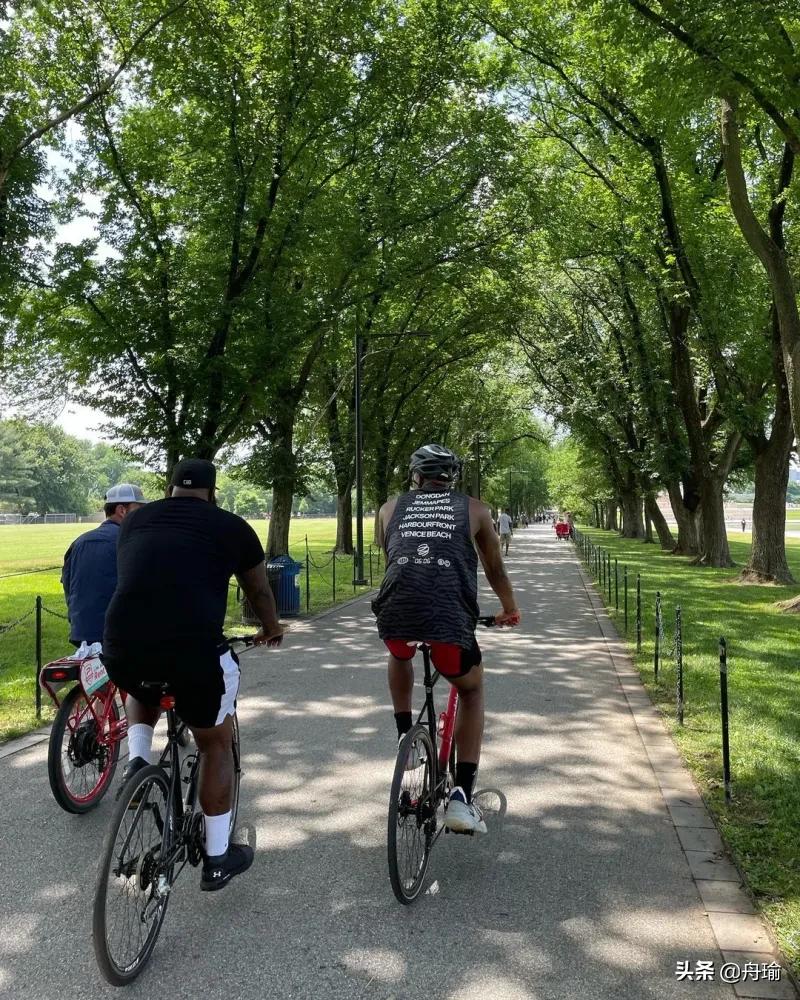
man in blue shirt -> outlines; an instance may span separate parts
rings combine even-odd
[[[102,641],[106,611],[117,584],[117,546],[120,524],[128,514],[142,506],[146,501],[139,486],[124,483],[113,487],[106,492],[104,510],[106,518],[98,527],[79,536],[71,545],[65,554],[61,580],[65,595],[70,626],[70,640],[76,647],[89,646]]]

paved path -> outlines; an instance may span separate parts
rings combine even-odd
[[[294,628],[283,652],[246,654],[241,708],[245,773],[240,818],[257,844],[256,864],[250,873],[217,895],[200,894],[195,870],[179,881],[152,964],[128,995],[152,998],[346,998],[548,1000],[733,996],[731,988],[718,983],[676,983],[676,961],[720,960],[715,940],[581,578],[572,547],[554,541],[551,529],[536,527],[516,533],[509,564],[524,615],[524,627],[515,633],[481,633],[487,667],[487,735],[479,782],[493,811],[486,839],[442,837],[432,857],[427,893],[409,908],[396,904],[389,885],[385,855],[385,820],[394,741],[383,659],[366,599]],[[95,969],[90,940],[90,918],[96,858],[110,813],[110,800],[86,818],[64,815],[49,796],[45,744],[0,760],[0,996],[41,1000],[87,999],[111,994]],[[496,605],[484,594],[485,610]]]

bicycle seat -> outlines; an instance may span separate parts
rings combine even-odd
[[[159,695],[159,707],[164,710],[169,710],[175,708],[175,698],[170,689],[169,682],[165,681],[139,681],[139,687],[146,691],[152,692]]]

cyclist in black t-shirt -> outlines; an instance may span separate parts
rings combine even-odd
[[[124,781],[149,764],[154,728],[160,714],[157,695],[141,686],[141,681],[168,680],[180,716],[190,726],[202,755],[199,796],[205,819],[205,853],[201,883],[203,890],[216,890],[252,865],[253,851],[249,846],[229,844],[232,780],[231,724],[239,685],[239,662],[224,640],[223,629],[230,577],[234,574],[263,626],[254,639],[256,644],[280,645],[283,632],[266,574],[263,548],[253,528],[240,517],[217,507],[214,499],[216,470],[210,461],[189,459],[177,463],[172,476],[169,498],[151,503],[125,519],[120,529],[118,548],[118,583],[107,612],[103,642],[103,661],[112,680],[127,693],[129,761],[124,773]]]

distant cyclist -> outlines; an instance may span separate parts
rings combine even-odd
[[[379,540],[387,554],[387,569],[380,591],[373,603],[379,634],[389,650],[388,677],[399,739],[412,727],[413,657],[417,648],[410,643],[423,640],[431,646],[434,667],[459,689],[459,714],[456,731],[457,759],[455,785],[447,807],[446,824],[451,830],[486,832],[486,826],[472,794],[480,756],[484,720],[483,675],[480,650],[474,634],[478,616],[477,591],[478,553],[488,582],[501,601],[503,612],[496,617],[498,624],[517,625],[521,617],[504,566],[490,510],[484,504],[453,489],[460,462],[451,450],[433,443],[414,451],[410,463],[412,489],[383,505],[379,514]]]
[[[204,816],[204,856],[201,889],[218,890],[253,864],[253,848],[229,843],[232,785],[232,721],[239,685],[239,662],[224,640],[223,631],[230,578],[234,573],[263,627],[253,638],[256,644],[279,645],[283,632],[266,574],[263,548],[253,528],[243,518],[215,506],[216,469],[210,461],[187,459],[174,466],[169,497],[152,503],[124,522],[118,549],[119,580],[106,617],[102,659],[112,680],[129,695],[127,702],[129,755],[124,781],[149,764],[154,731],[160,713],[158,693],[141,687],[141,681],[167,681],[176,700],[176,710],[191,729],[202,755],[199,796]]]
[[[77,655],[88,655],[90,651],[96,651],[102,641],[106,611],[117,584],[117,548],[121,525],[126,517],[146,503],[142,490],[138,485],[123,483],[110,488],[106,493],[104,506],[105,520],[97,527],[84,533],[74,540],[66,552],[61,576],[68,612],[70,641],[79,649]]]

